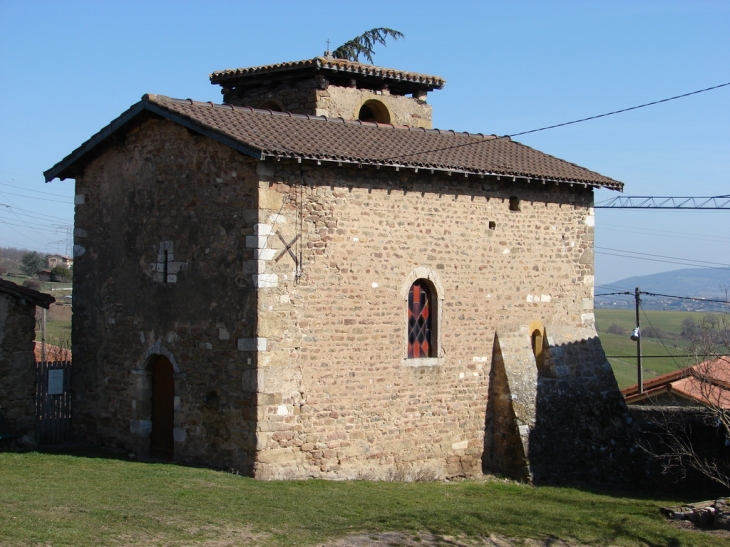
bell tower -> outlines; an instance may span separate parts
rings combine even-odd
[[[210,82],[215,85],[220,85],[224,103],[236,106],[247,106],[278,111],[414,127],[432,128],[432,110],[426,99],[428,92],[443,88],[445,81],[440,77],[380,67],[327,56],[306,60],[254,67],[217,71],[210,75]]]

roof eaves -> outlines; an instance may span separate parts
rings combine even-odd
[[[51,168],[44,172],[45,179],[46,183],[58,177],[62,180],[67,178],[66,171],[72,166],[84,158],[87,154],[91,152],[120,129],[128,124],[145,110],[144,102],[140,101],[132,106],[63,159]]]
[[[48,309],[56,300],[53,296],[22,286],[6,280],[0,280],[0,292],[8,294],[19,299],[25,300],[35,305]]]
[[[525,179],[528,183],[534,182],[576,185],[585,187],[617,189],[623,184],[616,181],[615,184],[573,179],[547,177],[528,173],[491,170],[467,169],[463,167],[438,164],[418,163],[402,163],[384,160],[338,156],[331,156],[323,154],[305,154],[288,151],[272,149],[263,149],[259,159],[264,160],[269,157],[296,159],[320,162],[325,162],[342,164],[346,163],[360,166],[364,165],[373,166],[377,168],[390,167],[397,169],[412,169],[417,172],[420,170],[470,176],[490,176],[512,178],[514,182],[517,179]]]
[[[152,94],[145,94],[140,102],[136,103],[85,142],[70,154],[51,168],[44,172],[45,181],[49,182],[56,178],[65,179],[75,175],[71,169],[116,133],[133,122],[144,112],[148,111],[175,122],[254,158],[260,159],[261,151],[251,147],[247,146],[238,140],[222,134],[217,130],[176,112],[171,111],[163,106],[166,97]],[[157,96],[163,100],[157,101]]]

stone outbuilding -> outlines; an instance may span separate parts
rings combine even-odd
[[[74,321],[73,328],[75,431],[83,439],[131,450],[138,455],[236,469],[262,479],[430,477],[474,476],[486,469],[525,479],[615,479],[628,447],[625,429],[626,408],[594,329],[593,192],[597,187],[622,191],[622,183],[502,137],[432,129],[427,94],[444,86],[442,78],[323,57],[304,61],[216,72],[210,79],[223,87],[224,105],[147,95],[44,175],[76,180]]]
[[[36,371],[34,351],[36,306],[48,309],[55,300],[52,296],[21,286],[9,281],[0,279],[0,379],[0,413],[4,416],[9,432],[20,434],[32,434],[35,429],[35,387]]]

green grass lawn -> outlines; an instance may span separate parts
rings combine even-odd
[[[106,546],[127,545],[192,546],[196,545],[311,546],[352,534],[391,531],[472,537],[495,533],[514,538],[557,538],[594,546],[726,546],[726,540],[696,532],[680,530],[665,523],[657,508],[679,502],[592,493],[571,488],[534,487],[506,482],[396,483],[304,481],[262,482],[218,471],[161,464],[141,463],[97,456],[88,450],[79,450],[67,455],[0,453],[0,545]]]

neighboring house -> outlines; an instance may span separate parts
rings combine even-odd
[[[730,357],[721,357],[686,368],[658,376],[643,382],[643,393],[638,393],[638,383],[621,391],[628,405],[673,406],[701,406],[719,408],[730,410]]]
[[[51,271],[46,269],[47,270],[41,270],[37,272],[37,276],[39,280],[40,281],[44,282],[48,282],[52,281],[52,273]]]
[[[35,323],[36,305],[47,309],[55,300],[52,296],[0,279],[0,379],[0,411],[5,417],[9,431],[15,433],[32,433],[35,428],[35,381],[36,373],[34,353]]]
[[[237,469],[263,479],[434,476],[473,476],[487,469],[524,479],[617,480],[631,444],[624,430],[626,408],[595,331],[593,308],[594,189],[622,190],[622,183],[502,137],[432,129],[427,93],[444,86],[442,78],[320,57],[311,60],[213,73],[211,80],[223,87],[224,106],[149,94],[45,173],[47,180],[75,178],[74,429],[83,439],[133,450],[137,455]]]
[[[53,267],[61,266],[68,269],[73,266],[73,258],[63,255],[59,255],[46,255],[47,265],[49,270],[55,268]]]

